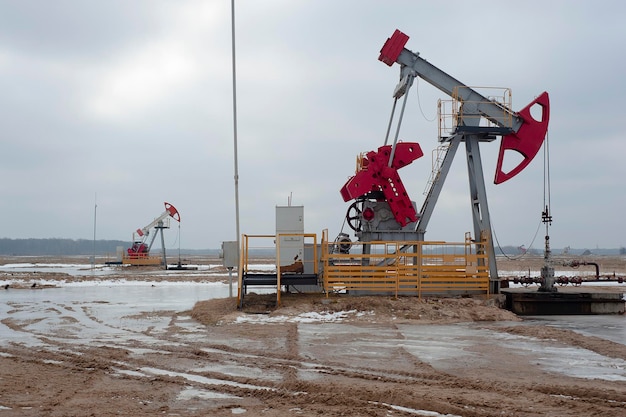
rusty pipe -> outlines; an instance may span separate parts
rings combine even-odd
[[[595,268],[595,280],[599,280],[600,275],[599,270],[599,266],[598,264],[594,262],[590,262],[582,261],[582,262],[574,260],[568,263],[563,264],[563,266],[567,266],[571,267],[576,268],[582,265],[584,266],[589,265],[593,265]]]

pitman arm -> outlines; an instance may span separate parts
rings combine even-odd
[[[379,60],[390,66],[397,62],[401,67],[402,78],[394,93],[395,98],[401,97],[410,88],[414,76],[418,76],[431,84],[446,94],[464,103],[472,103],[476,107],[471,111],[484,117],[500,127],[510,129],[510,133],[503,137],[501,144],[494,183],[498,184],[511,178],[524,169],[532,160],[541,147],[547,131],[549,116],[549,99],[547,91],[542,94],[518,113],[497,102],[490,100],[436,67],[404,47],[409,37],[397,29],[392,36],[386,42],[380,52]],[[517,166],[507,173],[501,171],[505,150],[514,150],[522,155],[523,159]],[[542,106],[542,115],[541,120],[535,120],[530,114],[530,108],[536,104]]]

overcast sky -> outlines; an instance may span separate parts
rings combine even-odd
[[[304,205],[306,233],[320,233],[327,228],[332,239],[341,231],[349,203],[343,203],[339,190],[354,172],[356,155],[383,145],[399,71],[398,64],[390,68],[377,60],[382,44],[398,28],[410,37],[406,47],[469,86],[510,87],[516,112],[545,90],[551,95],[549,139],[552,225],[550,231],[552,248],[614,248],[626,245],[626,137],[623,130],[626,58],[625,1],[434,1],[240,0],[235,5],[240,224],[242,234],[274,234],[276,205]],[[229,0],[0,1],[0,237],[93,239],[95,218],[97,239],[131,240],[133,231],[150,223],[170,202],[179,210],[182,222],[166,232],[166,247],[219,248],[223,241],[236,240],[231,33],[231,4]],[[481,146],[491,216],[497,244],[543,248],[541,217],[545,197],[543,148],[525,171],[499,186],[493,183],[499,140]],[[437,100],[449,98],[421,79],[411,90],[399,140],[420,142],[425,156],[399,171],[411,198],[421,206],[431,167],[431,152],[437,145]],[[472,225],[464,148],[460,148],[425,237],[429,240],[461,241]]]

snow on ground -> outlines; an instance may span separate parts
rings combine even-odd
[[[282,323],[286,322],[305,323],[335,322],[339,322],[351,316],[358,317],[369,314],[373,315],[375,312],[357,312],[357,310],[348,310],[350,311],[328,312],[310,312],[302,313],[296,316],[290,316],[280,315],[276,316],[262,315],[250,315],[240,316],[234,321],[237,323]]]

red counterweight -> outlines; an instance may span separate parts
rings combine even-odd
[[[424,155],[419,144],[410,142],[401,142],[396,144],[392,163],[389,164],[392,151],[392,145],[379,146],[378,151],[368,151],[361,164],[361,169],[347,181],[340,191],[343,198],[346,202],[364,195],[372,191],[382,191],[390,207],[397,222],[404,227],[407,223],[417,221],[417,214],[402,182],[397,170],[411,163]]]
[[[405,34],[397,29],[396,29],[390,39],[389,37],[383,46],[380,51],[379,60],[389,66],[392,66],[397,60],[404,47],[408,41],[409,37]]]

